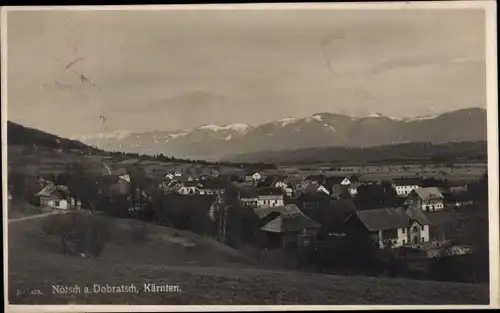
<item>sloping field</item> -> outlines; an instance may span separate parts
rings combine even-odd
[[[42,219],[16,223],[9,227],[9,301],[13,304],[156,304],[170,305],[191,304],[197,305],[215,304],[364,304],[488,304],[488,286],[476,285],[358,277],[344,277],[284,271],[273,271],[260,268],[234,251],[229,254],[229,248],[220,248],[210,239],[160,226],[148,226],[148,240],[140,244],[132,243],[129,227],[139,222],[117,219],[113,239],[100,258],[95,259],[76,256],[66,256],[60,253],[59,241],[45,235],[41,230]],[[84,293],[84,287],[89,287],[92,292],[95,284],[101,286],[135,285],[138,290],[131,292],[96,292]],[[80,292],[71,294],[55,294],[52,289],[54,285],[65,286],[78,286]],[[144,284],[170,285],[171,292],[155,292]],[[33,294],[24,293],[31,289]]]

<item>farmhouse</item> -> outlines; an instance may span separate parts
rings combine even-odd
[[[410,194],[412,190],[422,187],[422,179],[418,178],[397,178],[392,180],[392,185],[396,192],[398,196],[402,197],[406,197]]]
[[[40,206],[49,208],[67,210],[65,209],[77,208],[81,204],[74,199],[75,198],[70,196],[69,188],[66,186],[50,184],[46,186],[40,191],[34,195],[40,198]]]
[[[424,211],[439,211],[444,209],[444,197],[438,188],[434,187],[427,187],[425,188],[418,188],[413,190],[408,196],[405,202],[405,205],[418,208]]]
[[[429,219],[420,211],[416,209],[399,207],[397,208],[387,208],[370,210],[358,211],[350,217],[348,223],[350,224],[348,227],[349,231],[360,231],[359,225],[370,234],[373,239],[378,243],[379,248],[395,248],[403,246],[414,246],[423,243],[429,242],[429,227],[431,223]]]
[[[316,237],[317,229],[321,226],[317,222],[311,219],[300,212],[296,212],[292,213],[278,213],[276,217],[260,228],[261,231],[264,232],[264,237],[266,242],[266,246],[280,247],[286,248],[287,245],[300,246],[305,246],[311,243],[311,241]]]

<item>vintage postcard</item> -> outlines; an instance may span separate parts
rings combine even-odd
[[[499,307],[498,126],[496,4],[492,1],[446,1],[440,2],[122,6],[2,7],[2,143],[5,298],[6,312],[133,311],[177,311],[314,310],[407,307],[434,308]]]

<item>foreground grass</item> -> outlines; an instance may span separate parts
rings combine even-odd
[[[414,304],[488,304],[488,286],[452,283],[415,281],[399,279],[344,277],[261,269],[243,257],[239,257],[237,252],[231,253],[226,249],[219,249],[210,239],[158,226],[148,227],[148,240],[140,244],[132,243],[127,231],[132,221],[116,220],[115,236],[100,258],[87,258],[61,255],[59,242],[41,233],[41,219],[25,221],[9,228],[9,303],[14,304],[151,304],[175,305],[188,304],[195,305],[252,304],[256,305],[287,304]],[[61,295],[52,293],[52,285],[78,286],[82,289],[86,286],[91,287],[95,284],[104,285],[136,285],[139,293],[110,293]],[[145,292],[143,284],[176,285],[180,291],[174,292]],[[169,236],[186,239],[195,243],[195,247],[187,248],[168,240]],[[37,289],[44,295],[23,294],[22,291]]]

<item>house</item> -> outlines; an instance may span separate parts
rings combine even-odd
[[[175,176],[171,173],[169,173],[165,175],[165,178],[169,180],[175,179],[174,178]]]
[[[284,189],[288,187],[288,184],[285,182],[286,176],[267,176],[267,177],[259,182],[258,187],[273,187],[280,188]]]
[[[307,246],[314,240],[320,224],[300,212],[295,212],[291,213],[279,213],[270,221],[260,228],[263,233],[266,247],[281,247],[286,249],[287,245],[298,246]]]
[[[392,186],[395,190],[397,195],[401,197],[405,197],[409,195],[410,194],[412,190],[419,188],[423,186],[423,182],[421,178],[397,178],[392,180]]]
[[[258,196],[257,207],[263,208],[264,207],[269,207],[280,206],[284,205],[283,192],[284,191],[280,188],[274,188],[270,187],[272,188],[260,188],[258,191]]]
[[[180,170],[175,170],[174,172],[174,176],[177,177],[181,177],[182,175],[182,171]]]
[[[368,233],[381,249],[386,248],[396,248],[404,246],[418,246],[423,243],[427,243],[430,241],[429,232],[429,227],[432,223],[423,212],[414,208],[407,208],[400,207],[396,208],[387,208],[358,211],[350,217],[348,221],[349,225],[348,227],[349,231],[360,231],[354,227],[360,226]]]
[[[317,205],[313,205],[310,203],[304,203],[302,207],[302,213],[316,221],[320,221],[322,225],[320,234],[325,238],[325,236],[331,236],[338,235],[342,236],[345,235],[345,224],[348,218],[357,211],[356,205],[354,203],[352,199],[342,199],[338,200],[325,201]]]
[[[182,185],[177,191],[178,194],[185,195],[196,195],[200,194],[200,188],[199,190],[200,185],[198,182],[194,181],[185,181],[181,183]]]
[[[283,206],[284,204],[283,190],[280,188],[262,188],[258,189],[250,188],[245,189],[241,189],[239,192],[240,203],[243,205],[254,208],[263,208],[270,207]]]
[[[444,209],[444,197],[440,191],[437,187],[427,187],[425,188],[417,188],[411,191],[406,200],[404,204],[408,206],[419,208],[423,211],[439,211]]]
[[[304,194],[305,193],[313,194],[322,192],[323,193],[327,195],[330,195],[330,191],[326,189],[323,185],[315,184],[311,184],[304,190]]]
[[[34,196],[39,198],[40,207],[44,207],[64,210],[68,209],[79,208],[81,205],[80,201],[76,201],[70,194],[69,187],[61,185],[48,184],[39,192],[34,195]]]

